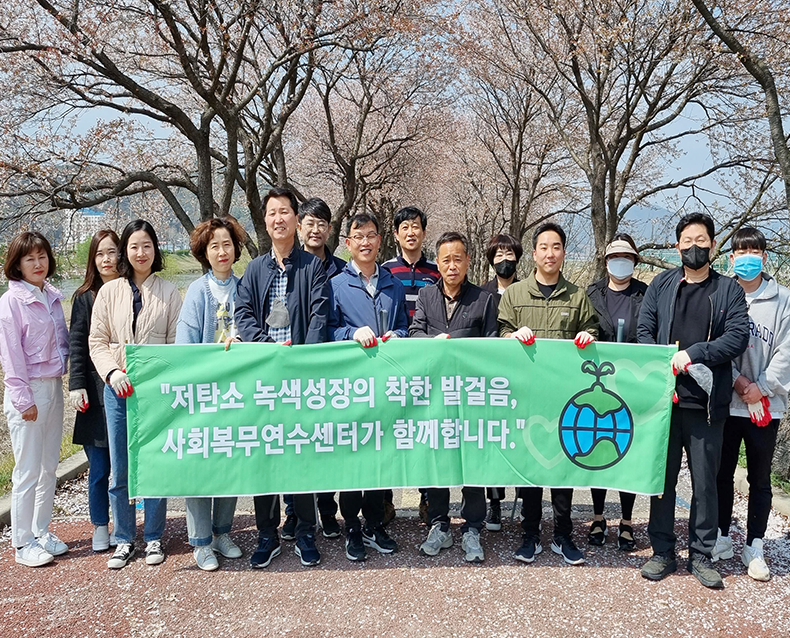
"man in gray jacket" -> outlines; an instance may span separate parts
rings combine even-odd
[[[772,503],[771,466],[780,419],[786,411],[790,386],[790,291],[762,271],[767,258],[765,237],[758,229],[746,227],[736,231],[731,240],[731,260],[737,280],[745,292],[749,315],[749,344],[745,352],[733,361],[732,374],[734,382],[729,417],[724,425],[721,465],[717,479],[719,534],[712,555],[713,561],[733,558],[733,545],[729,534],[733,505],[733,478],[742,441],[745,445],[749,486],[747,537],[742,553],[742,560],[752,578],[766,582],[771,576],[763,556],[763,540]]]

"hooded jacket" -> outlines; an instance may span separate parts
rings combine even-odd
[[[600,325],[599,341],[616,342],[617,334],[617,329],[610,315],[606,300],[606,296],[609,290],[608,284],[609,278],[605,277],[587,286],[587,293],[599,319]],[[632,278],[630,282],[631,294],[629,298],[631,314],[633,318],[629,332],[625,337],[624,341],[630,343],[637,343],[637,321],[646,289],[648,284]]]

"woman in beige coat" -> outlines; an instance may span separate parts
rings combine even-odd
[[[105,381],[104,398],[112,472],[113,476],[110,495],[117,547],[107,566],[116,570],[124,567],[135,553],[135,504],[129,502],[127,485],[128,471],[126,399],[134,391],[126,374],[125,344],[157,344],[174,343],[181,300],[177,287],[155,275],[164,267],[155,231],[148,221],[136,220],[127,225],[120,238],[117,267],[120,277],[101,287],[94,303],[89,340],[90,355],[98,374]],[[161,541],[166,519],[166,499],[144,499],[145,516],[144,537],[146,544],[146,564],[159,565],[165,559]]]

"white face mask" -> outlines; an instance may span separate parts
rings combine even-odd
[[[612,277],[618,280],[623,280],[632,276],[634,271],[635,265],[633,261],[630,258],[616,257],[608,260],[607,263],[607,270]]]

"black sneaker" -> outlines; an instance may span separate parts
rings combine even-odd
[[[291,541],[295,539],[295,534],[297,523],[297,517],[293,514],[288,514],[282,528],[281,535],[283,540]]]
[[[281,550],[279,539],[276,535],[273,537],[263,537],[259,538],[258,547],[251,557],[250,562],[252,568],[267,568],[274,558],[280,554]]]
[[[371,530],[365,529],[362,534],[364,545],[375,549],[380,553],[389,554],[398,551],[397,543],[387,534],[383,527],[379,527]]]
[[[353,529],[348,531],[347,529],[345,546],[346,548],[346,557],[352,561],[366,561],[366,553],[362,531],[358,529]]]
[[[320,564],[320,554],[316,547],[315,538],[312,534],[300,537],[296,541],[295,554],[300,557],[302,565],[307,566],[314,566]]]
[[[588,544],[595,546],[603,546],[605,542],[608,531],[606,520],[604,519],[600,521],[594,520],[591,525],[588,535]]]
[[[522,545],[515,553],[515,559],[526,563],[532,563],[535,559],[536,555],[542,552],[542,547],[538,536],[525,535],[523,537],[523,541]]]
[[[624,551],[633,551],[636,547],[636,546],[633,534],[633,529],[630,525],[626,525],[621,522],[619,525],[618,534],[618,549]]]
[[[720,574],[713,566],[710,558],[702,554],[695,552],[690,555],[687,565],[688,571],[694,575],[700,583],[706,587],[713,589],[724,589],[724,584]]]
[[[341,536],[341,529],[334,515],[329,515],[325,516],[321,516],[322,531],[324,538],[337,538]]]
[[[648,562],[641,568],[641,574],[644,578],[656,581],[661,580],[671,573],[677,571],[677,562],[674,553],[669,553],[663,554],[654,554]]]
[[[492,499],[490,502],[490,507],[485,522],[486,529],[489,531],[501,531],[502,526],[501,515],[501,505],[499,500]]]
[[[116,549],[112,556],[108,561],[107,564],[110,569],[120,569],[126,566],[127,564],[135,554],[135,547],[134,543],[128,543],[120,542],[116,547]]]
[[[565,562],[572,565],[579,565],[585,563],[584,555],[577,547],[570,536],[554,536],[551,547],[552,551],[562,556]]]

